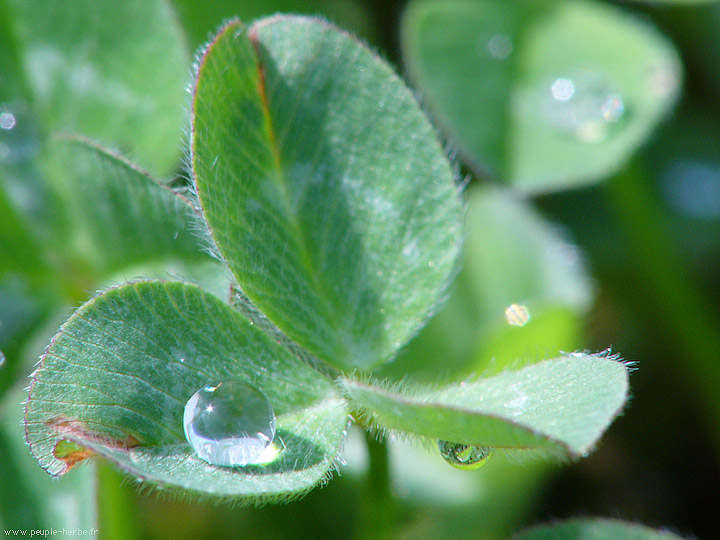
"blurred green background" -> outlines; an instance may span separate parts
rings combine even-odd
[[[27,374],[63,320],[96,289],[133,276],[172,272],[138,256],[107,263],[102,252],[77,240],[88,223],[77,222],[63,175],[72,174],[72,164],[59,164],[46,156],[45,147],[55,131],[77,131],[115,147],[176,188],[186,184],[187,173],[182,167],[192,55],[224,19],[239,15],[245,21],[276,12],[319,14],[357,34],[404,75],[441,131],[463,181],[468,203],[466,254],[446,306],[393,363],[377,371],[379,376],[443,382],[474,373],[488,373],[578,349],[614,351],[635,364],[630,405],[587,459],[562,465],[497,458],[475,472],[451,470],[434,451],[400,441],[390,444],[392,489],[399,506],[399,538],[505,538],[526,525],[567,517],[598,515],[662,526],[702,539],[720,538],[720,173],[720,4],[709,2],[524,2],[504,0],[403,1],[371,0],[161,1],[143,2],[0,0],[0,331],[2,408],[0,412],[0,522],[4,528],[99,528],[104,538],[171,539],[255,538],[260,539],[351,538],[356,528],[367,460],[362,436],[352,431],[344,453],[347,463],[329,484],[293,504],[248,510],[175,499],[126,479],[104,464],[83,465],[54,482],[35,465],[24,444],[20,424]],[[534,86],[574,77],[577,71],[598,73],[611,82],[587,82],[591,109],[610,95],[622,100],[621,116],[587,135],[536,112]],[[526,305],[532,318],[524,326],[508,326],[503,310],[514,302]]]

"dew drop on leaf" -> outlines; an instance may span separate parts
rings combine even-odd
[[[505,318],[508,324],[512,326],[523,326],[530,320],[530,314],[528,309],[526,306],[518,304],[512,304],[505,309]]]
[[[183,418],[185,435],[199,458],[213,465],[228,466],[245,466],[255,461],[272,442],[275,435],[275,413],[267,398],[260,390],[244,382],[231,380],[207,385],[195,392],[186,404]]]
[[[487,50],[492,57],[498,60],[504,60],[509,57],[513,51],[514,47],[512,39],[506,34],[499,33],[491,36],[486,45]]]
[[[4,112],[0,114],[0,129],[6,130],[10,130],[14,128],[16,121],[15,117],[12,113]]]
[[[609,78],[595,72],[578,70],[564,76],[553,79],[548,83],[543,83],[540,98],[541,113],[552,126],[573,136],[580,141],[586,143],[598,143],[607,139],[626,116],[625,104],[622,95]]]
[[[438,440],[438,447],[441,454],[445,461],[456,468],[468,470],[479,468],[486,464],[492,453],[492,449],[488,447],[455,443],[443,440]]]
[[[28,106],[23,102],[15,102],[0,104],[0,162],[11,164],[21,163],[31,158],[37,153],[39,144],[36,124],[32,121]]]

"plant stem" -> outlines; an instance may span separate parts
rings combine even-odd
[[[389,539],[394,537],[393,533],[396,527],[396,519],[397,513],[396,502],[390,490],[390,476],[387,446],[384,439],[378,439],[366,430],[365,435],[368,450],[369,464],[358,512],[355,536],[356,540],[372,540]]]
[[[626,232],[628,245],[636,260],[643,261],[637,267],[637,293],[645,296],[638,304],[652,306],[657,312],[657,321],[664,326],[663,330],[682,354],[677,357],[685,362],[685,366],[678,366],[677,372],[697,388],[705,404],[717,449],[720,449],[720,365],[717,360],[720,356],[720,317],[694,280],[676,244],[672,240],[672,232],[667,222],[663,219],[663,209],[653,195],[643,168],[636,164],[610,181],[609,191],[614,208]]]
[[[113,466],[103,460],[98,460],[97,465],[98,487],[97,496],[98,500],[99,522],[100,533],[103,540],[135,540],[140,537],[134,509],[135,502],[133,493],[134,489],[128,483],[121,473],[115,470]]]

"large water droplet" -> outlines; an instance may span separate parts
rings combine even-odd
[[[582,142],[597,143],[606,140],[626,115],[625,104],[619,90],[607,77],[595,72],[578,70],[562,77],[558,77],[543,85],[540,98],[541,106],[541,113],[553,126],[574,136]]]
[[[492,449],[488,447],[462,444],[460,443],[455,443],[443,440],[438,440],[438,447],[443,458],[451,465],[457,468],[466,470],[479,468],[486,464],[492,453]]]
[[[265,395],[252,385],[239,381],[225,381],[215,384],[208,384],[196,392],[188,401],[185,407],[183,420],[186,437],[199,457],[210,464],[226,466],[245,466],[255,461],[272,442],[275,434],[275,415],[273,409]]]

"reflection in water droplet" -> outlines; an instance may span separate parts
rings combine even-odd
[[[505,317],[508,324],[512,326],[524,326],[530,319],[530,314],[528,309],[526,306],[518,304],[512,304],[505,309]]]
[[[711,220],[720,218],[720,167],[716,164],[686,160],[679,160],[670,164],[662,176],[662,186],[666,197],[671,205],[677,210],[694,218]]]
[[[0,367],[3,367],[5,363],[6,358],[5,358],[4,354],[0,349]]]
[[[255,465],[265,465],[274,462],[286,448],[284,443],[280,437],[276,437],[274,441],[266,447],[252,463]]]
[[[548,86],[543,85],[541,98],[541,114],[555,127],[571,134],[581,141],[587,143],[597,143],[606,140],[614,128],[626,115],[625,105],[622,96],[609,79],[598,73],[587,71],[577,71],[566,77],[555,78]]]
[[[0,114],[0,128],[5,130],[9,130],[14,128],[16,124],[15,116],[12,113],[4,112]]]
[[[492,453],[492,449],[488,447],[469,445],[441,440],[438,440],[438,447],[443,458],[451,465],[457,468],[469,470],[481,467],[486,464]]]
[[[499,60],[504,60],[513,52],[514,46],[511,38],[506,34],[499,33],[492,36],[487,43],[487,49],[491,56]]]
[[[245,466],[255,461],[272,442],[275,434],[275,414],[265,395],[253,386],[240,381],[227,381],[204,386],[189,399],[185,407],[183,420],[186,437],[199,457],[210,464],[225,466]]]

